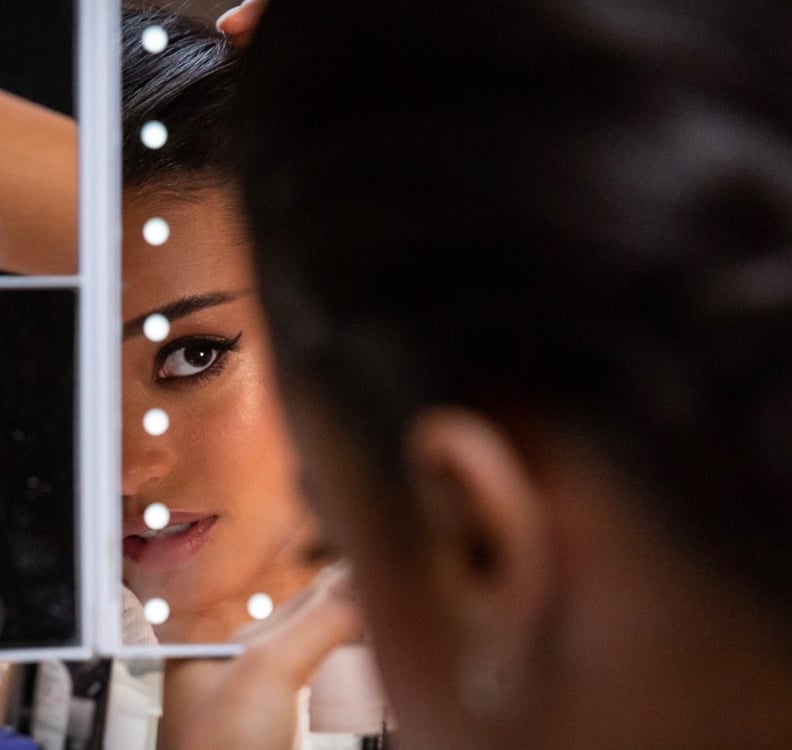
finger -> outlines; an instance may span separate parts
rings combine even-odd
[[[237,750],[260,747],[262,737],[268,737],[268,748],[291,748],[297,725],[298,691],[333,648],[358,637],[362,629],[362,621],[349,581],[349,570],[343,566],[332,566],[319,575],[303,596],[276,621],[266,620],[248,629],[243,653],[234,659],[171,664],[168,683],[183,700],[171,705],[171,715],[176,711],[179,727],[179,747],[195,750],[213,750],[218,747],[232,747]]]
[[[231,36],[234,46],[238,48],[244,48],[249,45],[253,38],[253,31],[245,33],[237,34],[232,37]]]
[[[245,0],[242,4],[223,13],[217,20],[216,25],[218,30],[227,35],[233,37],[235,42],[248,39],[257,26],[268,0]]]
[[[169,671],[166,682],[165,711],[168,731],[162,736],[163,746],[180,750],[216,750],[221,747],[236,750],[259,750],[262,746],[262,738],[266,738],[266,747],[275,750],[293,749],[298,730],[298,692],[275,675],[259,669],[255,663],[251,665],[247,653],[236,659],[228,660],[193,660],[175,665]]]

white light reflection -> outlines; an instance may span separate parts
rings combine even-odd
[[[145,431],[152,436],[159,436],[165,433],[169,426],[169,419],[167,414],[164,410],[157,408],[153,408],[146,412],[143,419],[143,426]]]

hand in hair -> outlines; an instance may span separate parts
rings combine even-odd
[[[292,750],[298,737],[298,697],[301,688],[332,649],[346,642],[361,638],[362,624],[358,607],[350,590],[348,570],[333,567],[320,574],[310,588],[282,606],[268,620],[249,624],[236,635],[246,648],[237,659],[170,662],[164,710],[179,717],[169,724],[178,728],[178,736],[160,738],[159,747],[195,750],[222,748],[269,750]],[[179,699],[185,694],[190,696],[189,702]]]
[[[244,0],[241,4],[223,13],[217,20],[217,29],[231,38],[235,45],[241,47],[245,46],[249,43],[267,4],[268,0]]]

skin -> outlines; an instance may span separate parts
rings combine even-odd
[[[299,385],[285,383],[291,421],[308,477],[311,498],[333,540],[355,563],[357,588],[398,724],[398,746],[410,750],[527,747],[544,749],[638,747],[649,750],[749,747],[776,750],[792,747],[792,687],[788,627],[770,615],[763,604],[718,571],[704,567],[638,507],[634,486],[588,442],[548,424],[525,425],[533,459],[527,464],[510,437],[485,415],[462,408],[438,407],[417,415],[404,434],[405,492],[384,481],[327,402]],[[306,648],[299,606],[289,629],[260,622],[257,642],[237,661],[221,665],[196,661],[193,676],[200,676],[205,707],[220,699],[228,685],[285,700],[298,682],[295,669],[283,671],[283,659]],[[236,707],[211,722],[198,711],[189,729],[210,748],[233,736],[237,748],[291,749],[292,737],[284,735],[284,719]],[[478,667],[496,667],[501,690],[466,693],[464,678]],[[414,508],[411,535],[399,534],[397,515]],[[326,597],[323,618],[343,612],[342,603]]]
[[[344,420],[317,392],[286,382],[287,404],[314,503],[333,542],[357,564],[359,591],[399,726],[399,746],[411,749],[511,747],[554,748],[787,748],[792,746],[792,687],[788,627],[720,570],[706,568],[652,519],[638,512],[645,490],[628,482],[621,471],[584,440],[543,421],[522,425],[532,450],[530,464],[489,416],[460,408],[434,408],[416,416],[403,435],[406,491],[395,492],[364,459],[358,444],[343,428]],[[238,728],[247,731],[236,747],[259,748],[273,721],[260,712],[258,726],[251,729],[251,714],[242,710],[191,727],[210,746]],[[477,663],[497,667],[504,688],[488,708],[465,695],[463,676]],[[263,666],[255,674],[256,647],[231,666],[236,689],[276,689]],[[228,675],[219,665],[199,663],[207,702],[220,697]],[[296,635],[260,624],[284,653],[297,644]],[[398,520],[389,509],[413,508],[412,535],[397,534]],[[288,740],[269,744],[269,750],[290,748]]]
[[[245,46],[250,42],[254,31],[266,7],[268,0],[246,0],[242,4],[228,10],[219,17],[216,22],[218,30],[230,37],[237,46]]]
[[[125,557],[124,579],[143,602],[156,595],[169,601],[171,618],[156,629],[159,641],[222,641],[250,619],[245,606],[252,593],[265,592],[277,603],[303,588],[317,568],[305,559],[315,534],[314,520],[302,504],[295,489],[295,457],[287,436],[274,378],[262,308],[252,288],[249,248],[227,190],[218,187],[188,194],[186,199],[155,197],[152,190],[124,195],[123,320],[128,324],[177,300],[194,295],[224,294],[233,299],[171,320],[169,338],[157,343],[148,341],[136,327],[123,342],[123,510],[125,520],[139,520],[148,504],[161,501],[172,511],[217,515],[217,520],[204,546],[187,562],[169,571],[152,571]],[[242,333],[234,351],[219,352],[215,364],[204,370],[184,364],[185,351],[158,356],[170,342],[190,336],[209,336],[225,342]],[[151,216],[167,217],[171,238],[161,247],[151,247],[142,239],[141,226]],[[166,410],[171,424],[164,436],[152,437],[141,428],[144,413],[153,406]]]
[[[734,582],[698,564],[650,517],[637,513],[636,488],[589,444],[550,425],[531,425],[528,442],[536,451],[530,464],[515,449],[513,440],[485,415],[461,408],[439,407],[417,415],[403,437],[408,492],[391,490],[323,399],[285,383],[297,441],[310,475],[314,502],[335,543],[357,564],[359,590],[399,727],[400,747],[415,749],[510,747],[559,748],[787,748],[792,741],[789,633]],[[466,692],[464,678],[479,665],[496,667],[503,686],[489,707],[480,694]],[[416,508],[413,536],[399,535],[392,509]]]
[[[324,658],[336,645],[361,638],[362,621],[349,570],[336,565],[322,572],[307,590],[278,610],[267,621],[250,623],[237,635],[245,650],[238,659],[209,661],[195,660],[172,662],[168,680],[176,693],[190,693],[193,699],[166,710],[167,724],[160,727],[158,747],[162,750],[214,750],[221,748],[279,750],[293,750],[297,747],[298,693]]]
[[[77,128],[73,119],[0,90],[0,232],[0,268],[24,274],[74,274],[77,268]]]

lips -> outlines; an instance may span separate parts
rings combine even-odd
[[[123,525],[123,544],[124,556],[133,562],[149,570],[161,572],[173,569],[185,564],[197,554],[209,538],[218,517],[214,515],[208,515],[189,513],[172,513],[169,525],[160,531],[154,531],[148,528],[142,520],[126,520]]]

